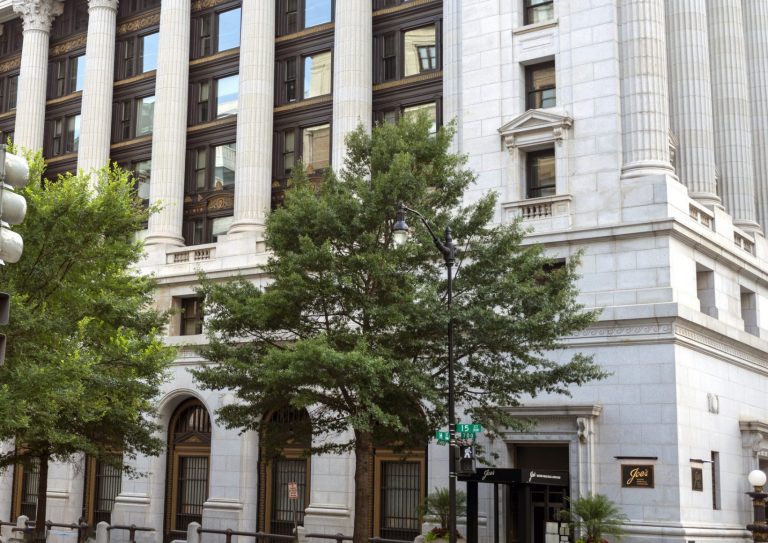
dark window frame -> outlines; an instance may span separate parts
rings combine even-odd
[[[554,60],[545,62],[533,64],[525,66],[525,83],[526,109],[542,109],[556,106],[557,102],[557,89],[556,68]],[[551,69],[554,81],[551,85],[544,86],[534,90],[534,76],[539,72]],[[545,101],[549,99],[544,97],[544,93],[550,90],[555,90],[554,104],[549,105],[545,105]]]
[[[16,109],[18,97],[18,85],[19,73],[15,72],[3,76],[0,79],[0,113],[5,113]]]
[[[146,134],[137,134],[139,115],[139,108],[142,100],[155,96],[154,93],[147,94],[143,93],[141,94],[116,100],[113,104],[112,137],[112,143],[115,143],[153,135],[151,130]]]
[[[3,23],[3,31],[0,35],[0,57],[8,57],[21,52],[23,41],[23,25],[21,17],[17,17]]]
[[[274,145],[275,151],[274,155],[273,176],[276,179],[282,179],[287,180],[293,174],[285,171],[285,156],[291,152],[285,148],[286,134],[293,134],[294,147],[293,151],[294,161],[293,159],[294,167],[301,161],[303,154],[303,136],[305,130],[326,125],[329,126],[329,168],[331,167],[332,151],[332,133],[333,127],[330,119],[323,122],[316,122],[303,123],[298,126],[291,126],[275,131],[274,136]],[[320,168],[307,175],[312,178],[319,178],[325,175],[327,168]]]
[[[118,7],[118,19],[122,19],[136,14],[157,9],[159,9],[161,4],[161,0],[120,0]]]
[[[79,137],[75,140],[75,131],[69,132],[70,120],[76,124],[75,118],[81,116],[79,110],[71,113],[61,114],[51,118],[46,118],[46,125],[44,143],[44,156],[49,157],[78,153],[79,143]]]
[[[528,152],[526,154],[526,174],[525,179],[526,187],[526,199],[550,196],[556,195],[556,155],[554,147]],[[550,181],[543,185],[537,173],[537,161],[542,158],[551,158],[554,163],[555,169],[555,174]]]
[[[431,104],[435,104],[436,116],[436,128],[443,126],[442,103],[442,98],[438,96],[429,96],[427,97],[420,97],[413,99],[387,103],[386,105],[375,108],[373,114],[373,120],[377,123],[382,123],[391,121],[398,122],[405,112],[406,109]],[[395,116],[391,119],[386,118],[391,115]]]
[[[53,19],[50,32],[50,40],[53,42],[71,37],[73,35],[83,33],[87,31],[88,23],[88,0],[74,0],[67,3],[66,9],[61,14]]]
[[[120,493],[122,485],[122,466],[118,468],[89,456],[86,460],[85,467],[83,501],[83,518],[88,525],[90,534],[95,534],[97,524],[103,521],[111,524],[111,515],[114,505],[115,497]],[[108,509],[99,509],[99,507],[106,504],[110,505]]]
[[[219,51],[218,40],[220,34],[219,23],[219,16],[224,13],[234,10],[240,10],[240,44],[242,40],[242,12],[241,1],[233,1],[225,2],[209,9],[193,13],[192,16],[190,30],[190,59],[194,60],[207,57],[225,51],[233,51],[241,47],[239,46]],[[207,41],[203,40],[204,37]]]
[[[401,464],[418,464],[417,476],[418,486],[416,490],[417,496],[416,505],[422,502],[426,495],[427,459],[426,449],[420,450],[397,451],[376,448],[374,454],[374,479],[373,496],[374,502],[373,535],[377,537],[400,539],[410,539],[412,534],[415,538],[420,532],[422,519],[417,506],[408,509],[416,512],[416,517],[411,519],[413,523],[413,527],[409,529],[393,529],[386,526],[387,501],[385,492],[387,488],[383,480],[386,466],[391,466]]]
[[[334,54],[332,47],[323,44],[313,46],[295,54],[285,55],[276,59],[275,74],[276,81],[275,94],[275,105],[283,105],[316,99],[325,96],[333,95],[333,76]],[[331,76],[330,89],[328,93],[304,99],[305,59],[326,52],[331,54]],[[294,73],[290,74],[289,66],[293,66]],[[291,99],[290,91],[291,87],[295,98]],[[293,81],[292,87],[288,84]],[[293,75],[292,80],[288,75]]]
[[[217,84],[218,80],[233,76],[240,76],[236,67],[217,71],[215,73],[201,77],[190,78],[189,88],[188,109],[188,125],[191,126],[199,124],[204,124],[212,121],[229,117],[235,118],[237,114],[218,117],[218,91]],[[208,87],[208,94],[207,99],[203,100],[201,89],[205,83]],[[239,85],[238,87],[238,106],[239,104]]]
[[[552,10],[552,17],[546,20],[552,20],[554,17],[554,0],[539,0],[537,4],[533,4],[533,0],[523,0],[523,9],[524,25],[534,24],[534,22],[544,22],[542,21],[533,21],[533,14],[538,11],[543,7],[546,6]]]
[[[52,99],[66,96],[73,93],[83,91],[77,88],[78,59],[83,59],[83,71],[85,68],[85,49],[49,60],[47,98]],[[85,75],[83,72],[83,80]]]
[[[410,20],[403,20],[403,15],[399,18],[395,18],[377,27],[374,32],[373,52],[374,56],[374,84],[389,82],[440,71],[442,67],[442,28],[441,13],[434,14],[430,12],[424,14],[414,11],[414,18]],[[417,74],[405,75],[405,39],[406,33],[434,25],[435,29],[434,62],[436,66],[421,71]],[[421,57],[418,61],[421,65]]]
[[[204,322],[203,301],[202,297],[189,297],[180,299],[180,324],[179,335],[199,335],[203,333]],[[194,326],[194,332],[187,334],[187,324]]]
[[[115,49],[115,80],[117,81],[131,78],[156,70],[156,68],[149,70],[144,70],[144,38],[154,34],[158,34],[158,50],[159,48],[159,27],[155,25],[151,27],[144,28],[134,34],[120,37],[117,41]]]
[[[306,26],[306,10],[307,0],[277,0],[276,13],[276,33],[278,37],[293,34],[305,30],[319,27],[325,24],[333,24],[335,21],[335,10],[336,0],[330,0],[330,21],[309,27]]]
[[[30,521],[35,521],[37,509],[37,490],[39,483],[39,459],[35,457],[28,459],[29,464],[26,466],[20,463],[14,464],[13,489],[11,513],[11,518],[16,518],[22,514],[27,516]],[[29,488],[31,484],[34,488]]]

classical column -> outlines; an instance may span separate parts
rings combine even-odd
[[[673,174],[669,153],[669,137],[667,67],[665,36],[664,0],[623,0],[619,4],[620,29],[621,93],[623,145],[623,158],[622,177]]]
[[[346,0],[336,2],[333,71],[333,110],[332,167],[338,172],[343,166],[346,153],[345,137],[361,123],[369,132],[371,127],[372,107],[372,0]]]
[[[680,181],[688,187],[690,196],[707,205],[717,205],[721,201],[717,195],[713,121],[706,0],[666,0],[666,14],[670,85],[670,118],[672,129],[679,142],[677,153],[677,173]]]
[[[81,128],[78,158],[78,169],[83,169],[86,173],[104,166],[109,162],[112,109],[117,8],[118,0],[89,0],[89,12],[84,84],[81,107]]]
[[[709,31],[716,161],[720,171],[720,191],[726,211],[732,216],[735,225],[748,230],[759,229],[756,219],[752,142],[750,130],[751,125],[743,23],[742,0],[718,0],[708,2],[708,27]]]
[[[18,102],[14,133],[15,143],[20,147],[36,151],[42,149],[45,119],[47,73],[50,30],[53,19],[63,12],[64,2],[59,0],[13,0],[13,10],[21,15],[23,23],[23,43],[18,88]]]
[[[750,95],[752,127],[752,140],[754,159],[754,176],[756,188],[757,219],[764,232],[768,231],[768,31],[768,3],[763,0],[746,0],[742,3],[746,45]]]
[[[183,246],[182,231],[186,142],[191,0],[164,0],[161,5],[160,25],[152,145],[152,167],[150,189],[150,203],[159,203],[163,208],[149,217],[147,245],[164,244]]]
[[[242,20],[248,24],[242,24],[240,49],[238,114],[237,125],[237,153],[235,179],[234,221],[228,232],[263,231],[271,203],[272,158],[273,142],[274,70],[275,2],[260,0],[242,0]]]

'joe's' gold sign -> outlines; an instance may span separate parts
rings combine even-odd
[[[654,488],[654,465],[621,465],[622,487],[629,488]]]

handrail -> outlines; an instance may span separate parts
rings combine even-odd
[[[294,536],[278,534],[272,534],[264,532],[248,532],[229,529],[220,530],[218,529],[206,529],[202,527],[198,527],[196,531],[200,534],[207,533],[209,534],[226,535],[226,543],[231,543],[231,539],[233,535],[238,536],[247,536],[254,537],[257,542],[267,540],[292,542],[296,539]]]
[[[110,526],[106,529],[109,531],[114,530],[129,530],[129,543],[135,543],[135,533],[138,531],[150,532],[151,531],[156,531],[155,528],[147,527],[138,527],[134,524],[130,525],[118,525]]]

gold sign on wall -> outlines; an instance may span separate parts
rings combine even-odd
[[[621,470],[622,482],[621,486],[624,488],[654,488],[654,465],[642,465],[630,464],[632,465],[621,464]]]

